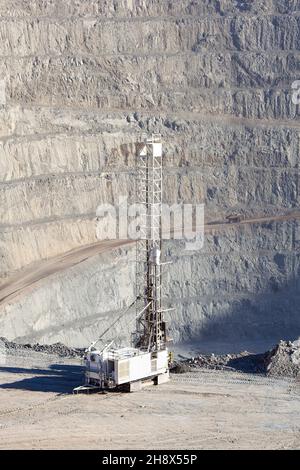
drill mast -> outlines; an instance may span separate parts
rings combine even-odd
[[[162,266],[161,262],[162,228],[161,218],[162,214],[162,143],[159,135],[152,135],[152,137],[145,140],[138,148],[137,159],[136,195],[140,212],[140,235],[137,244],[136,273],[137,317],[136,331],[134,335],[134,347],[147,351],[158,351],[166,348],[166,330],[162,315]]]

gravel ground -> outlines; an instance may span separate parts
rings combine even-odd
[[[264,353],[254,354],[245,351],[238,354],[199,354],[194,357],[177,361],[172,370],[175,373],[182,373],[201,368],[217,370],[227,370],[238,371],[246,373],[257,373],[275,377],[291,377],[296,378],[300,377],[300,340],[292,342],[290,341],[281,341],[272,349]]]
[[[86,395],[72,395],[72,389],[83,382],[82,351],[73,350],[60,344],[50,346],[32,345],[17,345],[2,339],[0,353],[0,449],[9,449],[197,449],[300,449],[300,383],[293,370],[292,377],[285,377],[287,366],[283,367],[282,357],[291,359],[297,351],[296,344],[281,342],[271,353],[256,355],[245,353],[230,355],[205,355],[181,361],[181,367],[188,371],[181,374],[171,374],[171,382],[157,387],[149,387],[136,394],[115,393]],[[266,357],[271,367],[267,376],[259,373],[265,365]],[[277,371],[281,377],[274,377],[273,371]]]
[[[296,378],[300,376],[300,339],[293,342],[289,341],[281,341],[272,349],[264,353],[256,354],[250,353],[246,351],[236,354],[200,354],[188,359],[178,359],[174,363],[172,369],[172,373],[182,373],[201,368],[216,370],[229,370],[255,374],[256,373],[277,377],[292,377]],[[60,343],[56,343],[51,345],[29,344],[20,344],[6,340],[3,336],[0,340],[0,349],[2,353],[17,354],[27,352],[36,352],[53,355],[65,358],[76,358],[83,357],[84,353],[84,349],[77,349],[68,347]]]
[[[82,382],[82,367],[80,358],[64,358],[27,349],[14,349],[7,354],[5,363],[0,364],[0,449],[220,449],[296,449],[300,447],[300,431],[299,384],[295,379],[273,378],[231,371],[199,369],[183,374],[172,374],[170,382],[157,387],[153,386],[133,394],[116,393],[85,395],[72,395],[72,389]]]
[[[52,355],[56,355],[60,357],[82,357],[84,353],[84,349],[79,349],[71,348],[66,346],[61,343],[57,343],[49,345],[33,344],[34,345],[28,344],[21,344],[9,341],[5,338],[1,337],[0,338],[1,349],[6,351],[10,353],[14,352],[31,351],[39,352]]]

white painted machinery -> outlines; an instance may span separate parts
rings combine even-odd
[[[85,388],[92,387],[107,389],[125,386],[130,390],[139,389],[145,381],[152,380],[156,385],[165,382],[169,379],[169,355],[167,347],[166,325],[163,319],[162,297],[162,264],[161,260],[162,226],[161,222],[162,208],[162,144],[159,136],[153,135],[151,139],[147,139],[138,146],[136,181],[137,202],[141,211],[137,247],[136,278],[136,329],[132,336],[132,347],[117,349],[113,348],[113,341],[101,349],[95,348],[98,340],[87,349],[85,355]]]
[[[148,379],[155,379],[157,384],[167,380],[169,376],[168,371],[168,353],[167,349],[155,352],[146,352],[136,348],[128,347],[129,348],[114,349],[110,345],[102,350],[94,350],[86,352],[86,367],[85,376],[87,385],[98,387],[102,389],[109,389],[121,386],[128,385],[127,389],[130,391],[141,388],[141,381]]]

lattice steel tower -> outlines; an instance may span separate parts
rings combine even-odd
[[[138,149],[136,167],[136,194],[140,215],[139,238],[137,242],[136,277],[137,313],[137,325],[133,338],[134,346],[146,351],[158,351],[166,348],[166,327],[163,318],[162,301],[162,268],[161,259],[162,225],[161,221],[162,213],[162,146],[160,135],[153,134],[151,138],[142,142]]]

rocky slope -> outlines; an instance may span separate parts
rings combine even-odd
[[[300,78],[300,3],[296,1],[216,1],[184,0],[173,2],[158,0],[70,1],[0,0],[0,82],[5,91],[0,108],[0,283],[5,284],[21,269],[77,247],[96,241],[95,210],[100,202],[117,202],[120,195],[128,194],[133,201],[133,168],[135,146],[142,133],[161,132],[165,149],[165,200],[171,202],[205,202],[207,220],[223,220],[228,213],[238,211],[248,216],[282,214],[297,210],[299,203],[299,106],[292,103],[292,82]],[[177,310],[169,319],[175,340],[197,339],[217,336],[274,337],[300,335],[300,321],[298,310],[300,233],[297,220],[290,221],[248,225],[208,234],[202,251],[185,251],[179,242],[170,242],[165,249],[175,262],[169,270],[165,294],[167,304],[176,303]],[[132,250],[124,250],[121,261],[113,255],[95,258],[49,280],[13,303],[1,307],[0,320],[2,335],[11,338],[61,342],[82,346],[133,298],[133,263],[127,262]]]

